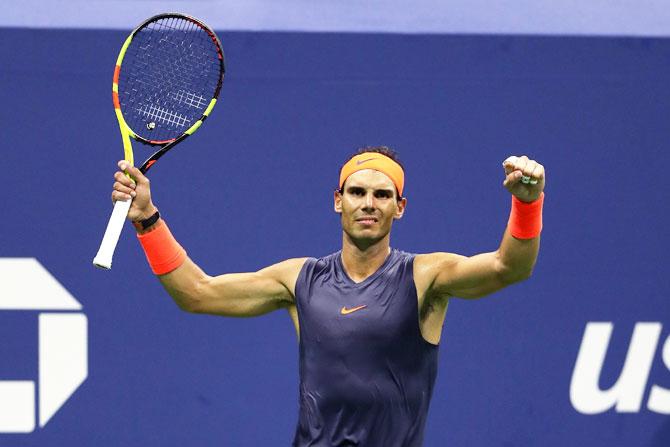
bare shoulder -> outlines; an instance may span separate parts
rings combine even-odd
[[[295,295],[295,284],[302,268],[309,257],[303,257],[301,258],[293,258],[285,260],[264,268],[257,272],[265,276],[271,278],[279,282],[290,291],[293,296]]]
[[[466,258],[465,256],[446,252],[437,252],[433,253],[421,254],[416,255],[414,263],[414,273],[423,276],[429,276],[449,268],[451,266],[455,266],[460,261]]]
[[[466,258],[464,256],[452,253],[443,252],[429,253],[416,255],[413,269],[415,282],[417,287],[417,292],[421,293],[433,289],[435,282],[439,275],[449,275],[449,271],[453,271],[461,260]]]

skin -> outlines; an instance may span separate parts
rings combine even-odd
[[[530,277],[538,255],[540,238],[521,240],[514,238],[506,229],[499,247],[495,251],[468,257],[446,252],[440,252],[416,255],[414,263],[414,274],[419,310],[419,326],[426,341],[435,344],[439,342],[449,300],[455,297],[469,299],[479,298]],[[280,309],[287,309],[299,336],[299,325],[295,301],[295,286],[298,275],[307,258],[288,259],[255,272],[208,276],[191,259],[187,259],[178,269],[157,278],[180,308],[186,311],[236,317],[252,317]],[[354,172],[344,183],[342,193],[334,191],[334,211],[340,215],[342,228],[342,260],[346,273],[354,282],[361,282],[374,273],[383,263],[390,252],[390,235],[393,221],[402,218],[407,205],[407,198],[398,198],[394,184],[389,177],[378,171],[368,169]],[[134,199],[127,216],[132,222],[143,220],[154,214],[157,209],[151,200],[150,181],[137,169],[120,160],[119,169],[114,175],[112,201]],[[505,176],[503,186],[513,195],[525,202],[531,202],[539,198],[545,186],[544,166],[524,156],[507,159],[503,165]],[[153,226],[145,230],[137,229],[141,233],[148,232],[164,224],[160,219]],[[523,175],[537,180],[537,184],[523,183]]]

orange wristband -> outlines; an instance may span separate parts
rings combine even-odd
[[[161,221],[154,230],[148,232],[143,234],[137,234],[138,239],[143,247],[146,257],[154,274],[159,275],[167,274],[182,265],[186,258],[186,252],[175,239],[164,221]]]
[[[532,239],[536,237],[541,233],[542,227],[542,213],[544,197],[544,193],[541,193],[540,197],[531,203],[523,202],[513,195],[512,200],[512,207],[509,219],[508,226],[511,235],[518,239]]]

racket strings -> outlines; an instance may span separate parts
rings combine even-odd
[[[208,32],[196,23],[181,17],[167,17],[151,22],[136,33],[127,49],[122,64],[119,79],[119,96],[122,112],[130,128],[139,136],[147,140],[164,141],[175,139],[185,132],[201,117],[219,88],[222,68],[219,56],[219,48]]]

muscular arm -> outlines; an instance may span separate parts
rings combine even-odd
[[[260,315],[282,308],[290,307],[294,304],[295,282],[306,258],[289,259],[252,273],[231,273],[212,277],[204,273],[194,262],[187,258],[179,268],[167,274],[158,276],[161,283],[180,308],[186,311],[238,317],[248,317]]]
[[[445,297],[478,298],[494,292],[506,286],[528,278],[531,274],[539,252],[540,236],[530,239],[518,239],[510,234],[510,229],[506,228],[499,248],[495,251],[468,257],[447,253],[434,253],[417,256],[415,261],[418,279],[429,297]],[[544,188],[545,174],[543,166],[525,157],[513,157],[514,161],[506,160],[504,167],[506,176],[503,185],[518,199],[525,202],[533,202],[539,198]],[[522,181],[523,175],[534,179],[538,182],[533,184]]]
[[[516,239],[506,230],[498,250],[469,257],[448,253],[434,253],[416,256],[417,270],[430,279],[426,289],[438,296],[451,296],[463,298],[479,298],[501,289],[506,286],[525,279],[531,275],[538,254],[541,237],[525,240]]]
[[[290,259],[252,273],[232,273],[213,277],[205,274],[191,259],[187,258],[182,265],[171,272],[157,276],[161,283],[180,308],[192,312],[241,317],[247,317],[259,315],[281,308],[291,308],[294,303],[295,283],[306,258]],[[149,179],[123,159],[118,163],[120,170],[114,174],[115,181],[112,194],[112,201],[133,199],[127,218],[134,222],[144,221],[154,214],[156,209],[151,199]],[[165,223],[160,219],[147,229],[137,230],[141,233],[150,231]]]

